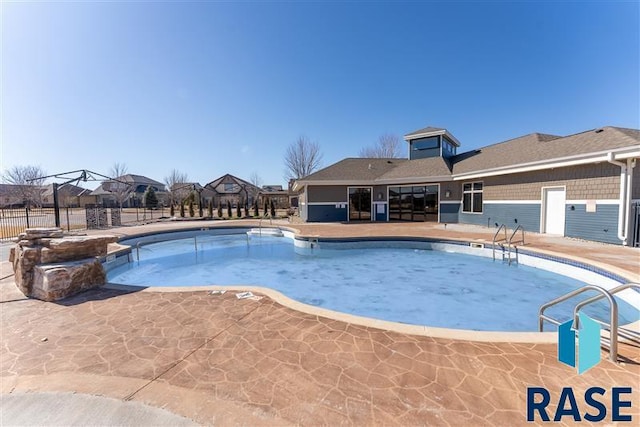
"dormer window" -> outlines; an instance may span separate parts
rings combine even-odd
[[[412,151],[417,151],[433,149],[437,149],[440,145],[439,136],[435,136],[431,137],[418,139],[411,141],[411,147]]]
[[[407,135],[403,138],[409,143],[409,160],[436,157],[442,157],[447,158],[456,155],[457,147],[461,144],[445,129],[429,127],[417,131]]]

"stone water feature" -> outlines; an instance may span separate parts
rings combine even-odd
[[[85,290],[105,284],[106,280],[106,274],[98,257],[106,256],[108,245],[117,241],[117,237],[113,235],[81,236],[64,236],[61,228],[31,228],[20,234],[18,243],[11,248],[9,260],[12,264],[15,275],[15,283],[22,293],[26,296],[48,301],[60,300]]]

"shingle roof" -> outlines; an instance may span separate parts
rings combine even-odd
[[[332,165],[318,171],[301,179],[303,181],[334,181],[338,180],[357,181],[372,181],[390,171],[400,164],[408,162],[406,159],[366,158],[346,158]]]
[[[144,176],[131,174],[126,174],[114,179],[120,182],[130,183],[133,185],[152,185],[158,187],[161,191],[165,191],[165,186],[161,183],[150,178]],[[114,193],[106,190],[102,184],[92,191],[91,195],[110,195]],[[109,182],[111,180],[106,180],[102,183]]]
[[[534,133],[457,155],[448,161],[440,157],[411,160],[399,159],[347,158],[299,180],[304,182],[317,181],[368,181],[372,183],[392,181],[400,182],[407,179],[426,180],[432,177],[437,178],[460,174],[471,173],[497,168],[507,168],[534,162],[552,160],[577,155],[594,153],[640,145],[640,130],[611,127],[605,127],[564,137],[546,134]],[[438,128],[428,127],[408,135],[443,130]]]
[[[379,180],[417,178],[442,177],[451,175],[451,170],[449,165],[446,160],[440,157],[433,157],[429,158],[419,159],[403,162],[377,179]]]
[[[640,144],[640,131],[611,127],[605,127],[601,129],[592,130],[565,137],[535,133],[460,154],[453,159],[453,174],[457,174],[475,172],[489,169],[514,166],[538,161],[542,161],[582,154],[593,153]]]

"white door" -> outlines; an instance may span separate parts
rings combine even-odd
[[[548,234],[564,235],[565,227],[565,205],[566,197],[564,188],[549,188],[544,190],[545,208],[544,207],[545,225],[544,232]]]

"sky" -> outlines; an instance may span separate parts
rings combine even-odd
[[[264,184],[285,184],[284,155],[288,146],[303,135],[320,145],[324,167],[352,156],[387,132],[400,136],[427,126],[446,127],[461,143],[459,153],[534,132],[567,135],[609,125],[640,129],[640,2],[460,2],[320,2],[151,2],[18,2],[4,1],[0,3],[1,22],[0,167],[3,171],[17,165],[38,165],[51,175],[85,168],[108,176],[113,163],[125,163],[129,172],[162,181],[174,168],[203,185],[227,173],[246,179],[256,172]],[[99,183],[88,183],[83,185],[94,189]]]

